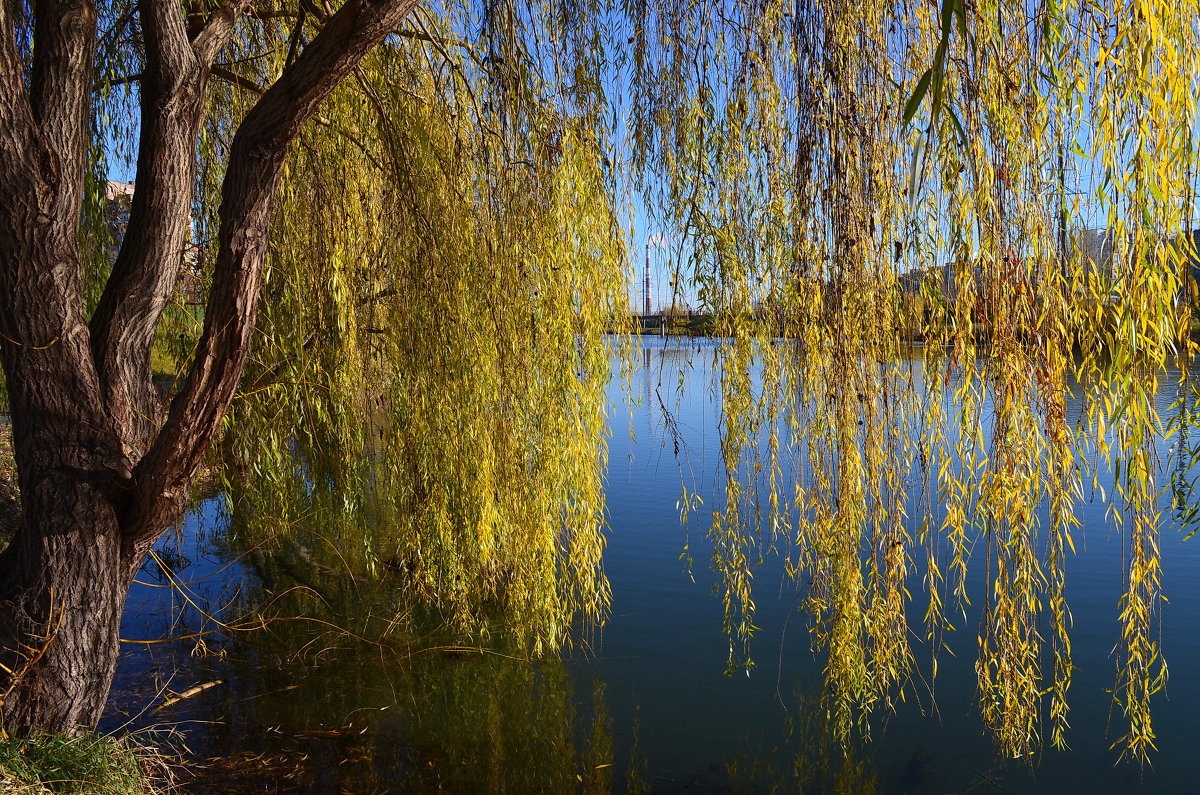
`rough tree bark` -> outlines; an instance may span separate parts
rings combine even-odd
[[[139,0],[137,10],[146,55],[141,81],[142,118],[136,186],[127,235],[91,323],[84,317],[78,239],[84,183],[97,23],[91,0],[34,0],[33,51],[27,72],[18,49],[11,4],[0,5],[0,352],[9,389],[15,454],[23,507],[22,524],[0,560],[0,729],[66,731],[92,726],[100,719],[117,662],[119,617],[132,579],[157,537],[181,518],[193,475],[234,395],[253,333],[271,209],[288,145],[325,96],[413,10],[417,0],[351,0],[325,21],[324,27],[250,110],[235,136],[222,192],[218,254],[199,353],[164,422],[149,389],[152,336],[173,288],[188,240],[197,137],[205,110],[208,76],[248,5],[247,0],[230,0],[190,33],[178,0]]]

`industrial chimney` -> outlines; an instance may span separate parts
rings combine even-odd
[[[649,254],[651,242],[648,240],[646,246],[645,272],[644,293],[644,315],[649,317],[652,313],[651,287],[650,274],[650,258]]]

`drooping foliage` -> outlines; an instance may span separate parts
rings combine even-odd
[[[353,570],[395,574],[399,586],[466,631],[497,625],[539,653],[567,644],[575,621],[598,622],[608,609],[608,586],[601,564],[605,530],[603,490],[610,341],[604,335],[623,322],[626,260],[596,113],[602,102],[581,87],[570,97],[531,63],[512,27],[530,20],[475,19],[465,10],[462,17],[422,14],[415,28],[378,52],[328,103],[294,148],[281,191],[256,350],[225,433],[235,511],[251,511],[259,538],[284,533],[309,509],[327,512],[330,531]],[[217,115],[208,140],[219,151],[224,119]],[[457,38],[478,24],[485,30],[477,42]],[[241,87],[232,85],[225,107],[236,107]],[[562,36],[551,27],[539,36]]]
[[[1170,483],[1157,450],[1174,434],[1152,400],[1165,363],[1190,355],[1190,268],[1198,34],[1195,8],[1163,1],[905,4],[767,0],[752,3],[450,4],[425,7],[336,92],[294,145],[278,199],[255,353],[225,431],[226,481],[235,511],[254,511],[256,532],[269,536],[295,525],[294,501],[328,514],[330,533],[351,568],[396,570],[404,587],[468,630],[498,624],[542,651],[568,643],[575,620],[605,613],[603,472],[609,333],[628,322],[625,185],[639,187],[637,206],[678,244],[692,292],[728,343],[722,360],[724,495],[710,528],[733,665],[747,661],[756,562],[771,549],[788,549],[789,570],[806,591],[814,645],[826,653],[827,708],[844,737],[908,688],[915,632],[929,648],[970,646],[965,605],[978,605],[979,704],[1003,751],[1017,756],[1066,741],[1071,660],[1066,580],[1079,500],[1101,461],[1117,473],[1110,520],[1127,540],[1115,696],[1129,726],[1120,747],[1143,759],[1154,746],[1149,703],[1166,678],[1158,639],[1160,494]],[[288,3],[250,19],[215,75],[196,195],[196,272],[204,278],[225,151],[244,108],[322,22],[321,6]],[[136,72],[136,49],[124,48],[129,8],[104,12],[111,25],[97,125],[114,139],[94,160],[121,151],[122,75]],[[1076,421],[1064,409],[1069,388],[1082,393],[1087,408]],[[967,572],[980,569],[986,586],[971,591]]]
[[[1154,405],[1163,366],[1190,357],[1192,216],[1198,41],[1196,8],[1172,3],[846,3],[842,2],[640,5],[634,12],[634,122],[647,202],[681,239],[700,296],[720,318],[719,333],[730,337],[723,378],[726,498],[710,530],[723,580],[733,663],[753,632],[753,562],[782,541],[790,543],[792,572],[807,592],[815,645],[826,653],[827,704],[843,734],[901,691],[913,667],[912,633],[922,633],[934,652],[959,628],[958,650],[975,637],[959,620],[970,602],[980,607],[977,667],[981,713],[1006,754],[1028,756],[1043,741],[1065,745],[1072,664],[1065,582],[1083,489],[1102,467],[1117,473],[1109,520],[1125,538],[1124,591],[1118,609],[1116,704],[1128,725],[1117,746],[1142,759],[1155,747],[1149,704],[1167,677],[1159,643],[1161,496],[1169,485],[1186,495],[1190,484],[1160,456],[1179,432]],[[923,568],[924,631],[905,618]],[[1072,388],[1087,406],[1078,421],[1068,421],[1064,405]],[[982,569],[986,587],[970,590],[967,572]]]

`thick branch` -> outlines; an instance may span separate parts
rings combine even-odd
[[[52,153],[39,134],[25,89],[22,64],[16,50],[14,22],[8,3],[0,3],[0,182],[8,193],[22,193],[43,198],[56,182],[57,164]],[[4,196],[0,196],[0,212],[7,210]],[[1,262],[0,266],[17,266],[15,261]]]
[[[144,447],[157,412],[150,384],[150,354],[156,326],[170,298],[190,237],[190,207],[196,168],[195,147],[204,112],[207,74],[188,41],[182,15],[176,0],[140,0],[139,11],[146,55],[140,90],[141,118],[137,175],[128,227],[112,273],[91,322],[93,354],[100,377],[106,409],[126,432],[129,443]]]
[[[27,97],[8,3],[0,11],[0,228],[0,352],[7,378],[23,499],[36,500],[48,481],[67,471],[128,473],[99,405],[98,385],[89,350],[89,338],[82,312],[78,234],[88,136],[87,115],[92,79],[92,54],[95,44],[95,16],[89,3],[40,3],[29,96]],[[53,26],[41,18],[46,14],[54,20]]]
[[[10,7],[0,11],[3,40],[0,44],[0,182],[4,187],[0,194],[0,296],[0,347],[8,369],[10,390],[23,388],[13,381],[25,375],[57,373],[85,393],[94,381],[80,306],[82,292],[77,239],[82,200],[88,138],[88,117],[96,36],[96,15],[89,0],[43,0],[36,4],[35,37],[28,96],[25,90]],[[29,405],[34,413],[46,408],[38,394],[29,394]],[[14,424],[19,412],[14,398]]]
[[[30,83],[30,104],[47,146],[55,153],[58,161],[58,195],[52,211],[58,222],[76,224],[81,213],[88,140],[88,122],[91,100],[94,56],[96,44],[96,12],[90,0],[41,0],[35,4],[34,49]]]
[[[230,0],[214,13],[195,38],[192,45],[197,57],[204,66],[210,67],[231,36],[237,20],[250,5],[248,0]]]
[[[195,361],[154,444],[136,470],[139,525],[127,528],[127,544],[144,545],[156,532],[163,515],[178,515],[191,479],[232,400],[248,352],[255,322],[272,205],[288,146],[318,105],[371,49],[380,43],[414,8],[417,0],[350,0],[332,16],[314,40],[249,112],[234,138],[222,192],[218,254],[204,328]]]

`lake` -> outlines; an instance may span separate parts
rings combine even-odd
[[[1197,792],[1192,754],[1200,699],[1200,539],[1185,542],[1171,525],[1163,527],[1162,647],[1171,678],[1153,706],[1159,749],[1148,768],[1119,759],[1110,745],[1122,734],[1120,708],[1113,702],[1123,539],[1109,528],[1100,494],[1087,490],[1074,554],[1067,562],[1067,596],[1074,619],[1069,751],[1046,750],[1033,760],[1001,760],[980,719],[975,688],[976,611],[947,640],[954,654],[941,653],[937,681],[929,684],[930,651],[920,638],[924,600],[919,562],[910,581],[912,642],[918,670],[895,714],[876,713],[869,737],[845,753],[831,740],[821,703],[822,659],[810,649],[802,589],[785,576],[779,559],[768,559],[756,574],[755,669],[725,676],[729,650],[706,539],[708,507],[681,526],[677,503],[684,480],[712,506],[721,492],[719,402],[712,385],[717,342],[643,336],[630,387],[634,405],[614,378],[607,497],[611,528],[605,562],[614,597],[609,622],[557,659],[529,661],[495,635],[482,642],[425,629],[420,617],[389,630],[397,604],[385,577],[378,583],[350,580],[325,564],[341,541],[303,533],[290,552],[265,562],[230,533],[221,497],[205,499],[158,547],[163,565],[149,563],[130,593],[121,637],[163,643],[127,643],[103,729],[134,728],[186,748],[196,791],[327,792],[775,791],[986,792]],[[272,622],[222,629],[265,600]],[[1164,410],[1178,398],[1169,372],[1158,397]],[[669,407],[680,438],[667,431],[661,406]],[[191,690],[195,694],[159,709],[165,698]],[[689,570],[680,560],[686,540],[694,560]],[[985,586],[978,572],[969,583],[977,594]]]

